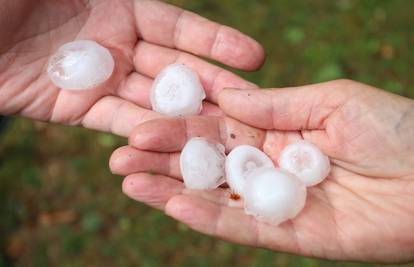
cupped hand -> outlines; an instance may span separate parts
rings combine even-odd
[[[161,116],[150,110],[149,92],[153,79],[162,68],[174,62],[184,63],[198,72],[206,91],[208,102],[204,106],[204,114],[220,115],[221,111],[215,105],[219,91],[226,85],[254,89],[254,85],[223,69],[206,62],[198,57],[213,59],[229,66],[245,70],[255,70],[263,64],[264,56],[262,48],[257,42],[235,30],[210,21],[195,14],[161,2],[148,0],[68,1],[59,2],[43,1],[19,0],[15,1],[3,1],[0,15],[0,114],[5,115],[19,115],[40,120],[73,125],[81,125],[85,127],[110,132],[124,136],[128,136],[133,127],[146,120]],[[79,92],[61,90],[52,84],[46,73],[48,58],[63,44],[78,39],[87,39],[96,41],[110,50],[115,60],[115,69],[111,78],[99,87],[91,90]]]
[[[130,137],[130,146],[119,148],[112,156],[110,164],[114,174],[127,175],[123,184],[123,190],[129,197],[165,211],[169,215],[198,231],[234,242],[302,255],[332,259],[384,262],[402,262],[414,259],[414,161],[414,101],[348,80],[340,80],[330,82],[293,88],[269,90],[224,90],[219,96],[220,107],[229,117],[199,117],[159,119],[146,122],[135,129]],[[239,144],[249,144],[260,148],[276,162],[281,149],[289,143],[303,139],[314,143],[332,159],[332,170],[327,179],[319,185],[308,188],[308,196],[305,208],[297,217],[278,226],[269,225],[244,214],[241,201],[231,200],[229,189],[221,188],[211,191],[196,191],[185,189],[180,179],[179,152],[190,137],[202,136],[222,142],[228,151]]]

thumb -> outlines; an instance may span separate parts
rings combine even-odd
[[[290,88],[276,89],[262,89],[252,90],[224,89],[219,96],[219,103],[221,110],[229,116],[252,126],[265,129],[288,130],[309,130],[324,129],[328,117],[340,106],[347,100],[348,90],[342,90],[343,85],[349,81],[339,80],[323,83]]]

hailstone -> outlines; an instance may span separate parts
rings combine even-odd
[[[262,151],[252,146],[246,145],[240,145],[235,148],[231,151],[227,157],[225,166],[226,174],[226,179],[228,184],[234,193],[235,193],[243,197],[244,193],[245,182],[248,175],[254,170],[258,168],[265,167],[274,167],[272,160]]]
[[[211,141],[204,138],[197,137],[189,140],[184,147],[180,156],[180,168],[186,188],[202,190],[205,189],[214,189],[221,185],[225,180],[225,159],[226,161],[225,149],[222,144]]]
[[[244,195],[244,207],[246,215],[252,215],[258,220],[277,225],[287,220],[295,217],[303,208],[305,204],[307,192],[306,191],[306,186],[294,175],[283,170],[270,167],[254,169],[248,176],[246,180]]]
[[[64,44],[59,48],[55,54],[50,58],[47,70],[49,77],[56,86],[63,89],[80,90],[89,89],[97,86],[109,79],[113,72],[114,68],[114,60],[109,50],[94,41],[88,40],[78,40]]]
[[[317,146],[311,143],[305,141],[302,141],[288,145],[284,148],[281,153],[278,161],[279,167],[288,171],[296,176],[304,183],[308,186],[312,186],[317,184],[321,182],[326,178],[330,171],[330,163],[329,158],[322,153]]]
[[[150,98],[153,110],[165,115],[172,116],[180,116],[195,115],[199,114],[202,108],[202,102],[206,96],[197,74],[185,65],[176,63],[168,66],[159,73],[154,81],[151,92],[151,96]]]

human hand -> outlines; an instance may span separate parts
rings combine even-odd
[[[330,82],[286,89],[266,90],[224,90],[219,97],[220,108],[230,117],[201,117],[158,119],[139,125],[130,136],[130,146],[119,148],[112,156],[110,163],[113,173],[127,175],[123,183],[123,191],[131,198],[164,210],[166,214],[188,225],[195,230],[233,242],[297,254],[321,258],[378,262],[406,262],[414,259],[414,134],[414,101],[352,81],[338,80]],[[280,151],[289,143],[304,139],[314,143],[331,158],[332,171],[322,184],[308,188],[308,196],[305,208],[297,217],[278,226],[274,226],[258,221],[244,213],[241,201],[231,200],[229,189],[221,188],[211,191],[197,191],[185,189],[180,179],[179,152],[190,137],[202,136],[222,142],[228,151],[239,144],[249,144],[260,148],[276,162]],[[148,170],[156,175],[147,174]]]
[[[61,2],[20,0],[16,1],[5,1],[0,1],[0,86],[0,115],[20,115],[39,120],[72,125],[81,125],[88,128],[111,132],[123,136],[128,136],[133,127],[146,120],[161,116],[150,110],[149,92],[153,79],[164,66],[176,62],[184,63],[198,72],[206,91],[208,102],[204,106],[203,114],[222,114],[216,105],[218,93],[224,86],[233,86],[254,89],[254,85],[223,69],[206,62],[196,56],[213,59],[229,66],[245,70],[254,70],[262,65],[264,58],[263,50],[257,42],[235,30],[207,20],[195,14],[161,2],[148,0],[68,1]],[[61,90],[52,84],[46,73],[48,59],[62,44],[77,39],[88,39],[96,41],[109,49],[115,60],[115,69],[111,78],[99,87],[89,91],[73,91]]]

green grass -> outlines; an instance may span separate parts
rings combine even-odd
[[[124,139],[82,129],[42,124],[16,118],[0,142],[0,266],[149,266],[368,266],[380,266],[376,265],[324,261],[278,253],[236,245],[210,238],[194,232],[156,211],[126,198],[120,191],[121,179],[110,174],[107,164],[111,151],[125,143]],[[253,36],[263,44],[268,55],[266,63],[260,72],[242,75],[264,87],[282,87],[316,82],[339,78],[348,78],[367,83],[409,97],[414,97],[414,77],[410,63],[414,63],[414,21],[412,17],[414,1],[397,0],[393,1],[355,0],[324,1],[260,0],[177,0],[172,2],[217,21],[237,28]]]

